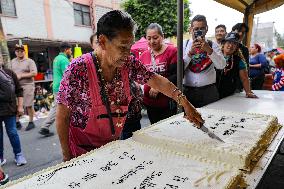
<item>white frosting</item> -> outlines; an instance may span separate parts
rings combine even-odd
[[[249,169],[250,164],[258,150],[260,150],[263,144],[262,139],[273,134],[277,125],[277,118],[273,116],[256,114],[246,114],[200,108],[199,111],[205,121],[205,126],[225,142],[223,143],[211,138],[206,134],[184,118],[182,114],[177,115],[134,133],[133,139],[142,143],[156,145],[171,150],[203,157],[214,161],[227,163],[242,169]]]
[[[9,189],[53,189],[57,188],[64,189],[80,188],[117,189],[123,189],[132,188],[136,189],[151,188],[163,188],[168,189],[173,188],[177,189],[200,188],[223,188],[234,187],[240,177],[240,173],[238,170],[219,165],[209,164],[200,159],[198,160],[168,152],[164,150],[153,147],[149,147],[129,140],[125,141],[114,142],[93,152],[87,154],[74,160],[48,169],[34,175],[22,179],[10,184]]]

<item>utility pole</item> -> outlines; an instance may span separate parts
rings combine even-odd
[[[2,20],[0,16],[0,55],[2,58],[4,63],[4,67],[9,68],[11,68],[10,61],[10,57],[8,48],[6,38],[5,40],[4,30],[3,32]]]
[[[178,55],[177,68],[177,86],[182,92],[183,90],[182,82],[183,80],[183,29],[184,11],[184,1],[182,0],[178,0],[177,3],[177,13],[178,17],[177,30],[177,44],[178,52],[177,57]],[[178,108],[178,113],[182,112],[182,108]]]

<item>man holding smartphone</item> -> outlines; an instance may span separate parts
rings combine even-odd
[[[214,67],[218,69],[222,69],[226,66],[226,62],[224,57],[218,45],[218,44],[208,40],[205,38],[208,28],[206,17],[202,15],[197,15],[191,20],[191,25],[189,31],[192,36],[192,40],[186,40],[183,45],[184,75],[184,92],[188,100],[196,107],[201,107],[218,100],[219,96],[217,88],[215,84],[216,82],[216,72]]]

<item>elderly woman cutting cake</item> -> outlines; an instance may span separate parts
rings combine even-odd
[[[63,155],[63,160],[66,161],[99,147],[119,138],[125,121],[129,103],[131,99],[129,80],[133,80],[142,84],[147,83],[150,87],[155,89],[169,97],[173,98],[180,105],[184,108],[186,118],[200,127],[203,122],[201,116],[191,104],[187,101],[185,97],[176,86],[163,77],[148,70],[138,61],[134,58],[130,56],[130,48],[134,41],[134,35],[136,27],[135,23],[129,15],[118,10],[114,10],[103,15],[99,20],[97,26],[97,32],[98,46],[93,53],[86,54],[72,61],[71,65],[67,69],[63,77],[58,95],[57,123],[56,124]]]

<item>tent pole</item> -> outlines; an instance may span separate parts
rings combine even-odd
[[[177,29],[177,53],[178,51],[177,58],[177,87],[182,91],[183,91],[183,87],[182,83],[183,79],[183,27],[184,9],[184,4],[183,0],[178,0],[177,3],[177,14],[178,18]],[[178,108],[178,113],[182,112],[182,108]]]

